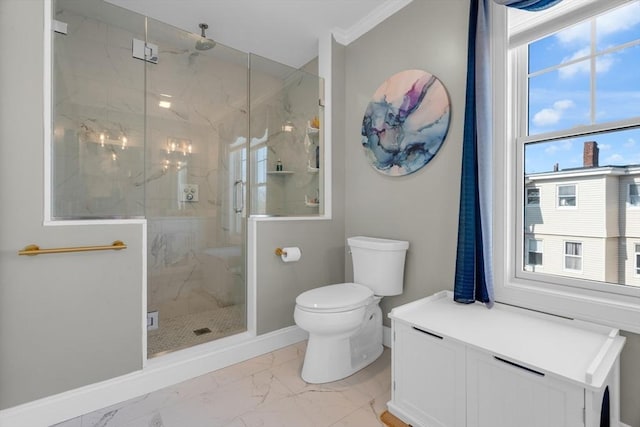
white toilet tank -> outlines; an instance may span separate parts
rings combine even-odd
[[[402,293],[403,286],[404,268],[406,252],[410,242],[360,236],[347,238],[352,255],[354,282],[369,287],[377,296],[387,296],[398,295]]]

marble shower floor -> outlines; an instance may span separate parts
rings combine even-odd
[[[386,348],[381,357],[366,368],[347,378],[336,382],[319,385],[305,383],[300,376],[306,345],[305,341],[140,397],[108,407],[56,425],[56,427],[328,427],[371,427],[384,426],[379,420],[379,416],[386,408],[386,402],[391,398],[391,383],[390,350]]]
[[[186,348],[238,333],[246,330],[244,309],[244,305],[235,305],[226,307],[215,307],[204,311],[177,316],[167,319],[160,319],[160,329],[148,331],[147,350],[149,358],[166,352]],[[195,334],[194,331],[201,328],[208,328],[211,332],[200,335]]]

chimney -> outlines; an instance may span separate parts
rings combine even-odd
[[[560,171],[559,170],[559,163],[555,163],[553,167],[553,171],[556,172]]]
[[[583,156],[583,167],[587,168],[594,167],[599,167],[599,149],[596,141],[588,141],[584,143]]]

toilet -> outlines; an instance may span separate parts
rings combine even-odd
[[[297,297],[294,313],[295,323],[309,334],[306,352],[301,376],[307,383],[323,383],[335,381],[351,375],[376,360],[382,354],[382,313],[379,304],[383,296],[402,294],[405,257],[410,242],[360,236],[347,238],[353,262],[354,283],[344,283],[325,286],[306,291]]]

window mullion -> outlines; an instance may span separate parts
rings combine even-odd
[[[596,76],[597,72],[596,49],[597,45],[596,40],[596,19],[591,19],[590,26],[591,30],[590,53],[591,51],[590,62],[590,67],[591,71],[590,76],[590,100],[591,104],[590,113],[590,123],[592,124],[596,123],[596,114],[597,110],[596,105]]]
[[[530,135],[521,135],[517,137],[520,143],[524,144],[533,142],[550,141],[558,140],[573,137],[579,137],[589,135],[593,135],[613,131],[632,130],[630,129],[640,128],[640,117],[634,117],[634,118],[611,122],[602,123],[584,126],[580,126],[563,130],[537,134],[529,136]]]

